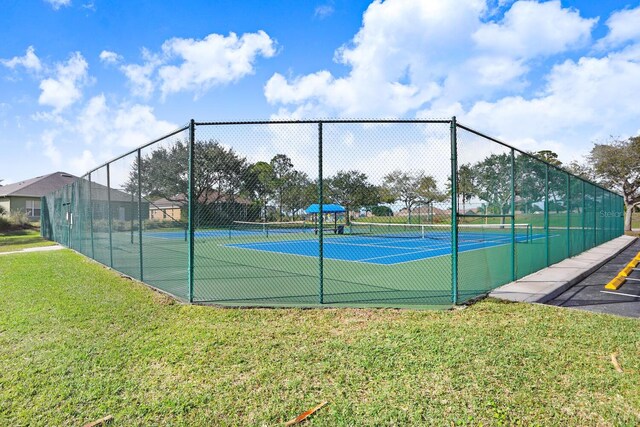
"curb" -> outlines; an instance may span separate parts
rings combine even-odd
[[[633,238],[621,248],[586,270],[583,271],[579,274],[562,285],[536,301],[538,303],[545,303],[557,297],[567,290],[588,277],[603,266],[636,242],[637,238]]]
[[[557,263],[495,289],[489,293],[489,297],[515,302],[544,303],[553,299],[592,274],[635,242],[637,238],[624,235],[570,258],[565,259]]]

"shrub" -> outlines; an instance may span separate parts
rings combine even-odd
[[[9,229],[11,225],[11,223],[7,217],[3,215],[0,215],[0,231],[5,231]]]
[[[32,224],[31,223],[25,211],[17,210],[9,214],[9,222],[15,226],[23,228],[28,227]]]

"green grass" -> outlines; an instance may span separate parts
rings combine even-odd
[[[38,231],[34,230],[16,230],[14,231],[0,232],[0,252],[16,251],[28,248],[54,245],[57,243],[43,239]]]
[[[323,310],[279,309],[225,309],[177,304],[70,251],[0,256],[0,402],[0,425],[79,425],[112,413],[115,426],[150,425],[278,425],[324,400],[331,402],[306,424],[315,426],[366,425],[637,425],[640,421],[640,362],[638,358],[640,323],[636,320],[536,305],[509,304],[488,300],[463,310],[435,311],[327,309]],[[624,373],[616,373],[609,358],[616,351]]]

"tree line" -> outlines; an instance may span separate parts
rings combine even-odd
[[[511,153],[492,154],[474,163],[461,164],[458,169],[457,196],[463,212],[467,211],[466,204],[472,202],[483,206],[477,213],[507,215],[510,211],[513,196],[518,211],[525,212],[538,211],[548,189],[549,200],[544,209],[559,211],[581,206],[582,191],[571,191],[564,169],[586,179],[596,180],[612,188],[622,190],[629,213],[624,223],[630,228],[630,209],[640,204],[640,158],[640,137],[608,144],[596,144],[585,164],[574,162],[565,166],[558,159],[557,154],[547,150],[526,154],[517,154],[514,159],[515,181],[515,194],[511,187]],[[250,162],[244,157],[215,140],[195,141],[192,192],[200,216],[207,217],[213,222],[228,222],[235,219],[284,221],[298,218],[306,207],[318,201],[318,181],[306,173],[295,168],[291,158],[284,154],[277,154],[268,161]],[[402,206],[410,217],[415,208],[451,199],[451,180],[449,176],[441,189],[434,176],[423,170],[413,171],[394,170],[384,176],[379,185],[373,184],[366,173],[355,169],[339,171],[323,180],[324,203],[338,203],[349,212],[370,211],[375,215],[387,215],[391,213],[389,205]],[[180,141],[169,147],[159,147],[142,157],[140,168],[135,160],[125,187],[128,192],[137,193],[138,169],[141,173],[142,193],[149,200],[162,198],[182,203],[189,191],[188,143]],[[547,168],[543,160],[559,168]]]

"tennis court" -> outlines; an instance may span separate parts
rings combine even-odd
[[[324,257],[329,259],[372,264],[388,265],[406,263],[434,257],[451,255],[451,227],[436,225],[363,224],[354,224],[347,227],[347,234],[328,235],[323,245]],[[464,252],[511,244],[511,225],[492,225],[483,226],[460,226],[459,235],[459,252]],[[319,247],[317,239],[289,240],[272,242],[259,241],[251,243],[230,244],[229,247],[302,256],[319,257]],[[531,227],[527,224],[517,224],[513,231],[517,243],[525,243],[544,237],[544,235],[530,235]],[[277,223],[271,233],[278,233]],[[303,233],[307,230],[301,229]]]
[[[323,244],[323,303],[339,306],[386,306],[432,308],[450,307],[451,241],[451,225],[446,225],[354,224],[344,227],[343,234],[335,234],[336,228],[325,228]],[[308,306],[318,304],[319,268],[319,241],[313,224],[291,223],[239,223],[225,229],[198,230],[194,242],[195,266],[195,301],[227,305],[265,306],[290,305]],[[547,236],[534,230],[527,224],[497,224],[459,226],[459,249],[464,266],[463,271],[473,271],[473,281],[463,280],[458,293],[463,297],[474,296],[491,288],[493,283],[509,280],[511,273],[505,262],[513,252],[512,233],[515,237],[515,248],[525,269],[532,253],[543,253]],[[145,260],[165,259],[162,272],[174,265],[179,271],[186,261],[187,246],[183,230],[169,231],[150,231],[143,234]],[[146,281],[162,280],[162,287],[168,286],[167,276],[158,276]],[[169,251],[173,253],[172,261],[166,259]],[[562,236],[552,235],[555,240]],[[174,292],[180,288],[172,287]]]
[[[619,195],[452,120],[327,121],[198,123],[194,122],[92,170],[74,183],[45,198],[42,203],[43,235],[70,247],[114,269],[189,302],[238,306],[303,306],[450,307],[619,236],[622,232],[622,200]]]

